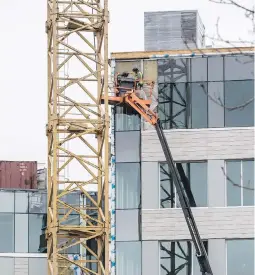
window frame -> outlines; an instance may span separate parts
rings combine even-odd
[[[248,159],[225,159],[224,162],[224,182],[225,200],[225,207],[251,207],[255,205],[255,201],[253,204],[254,205],[243,205],[244,198],[243,197],[243,162],[248,161],[253,161],[255,166],[255,159],[251,158],[246,158]],[[234,206],[230,205],[228,205],[228,191],[227,187],[228,183],[227,176],[227,162],[232,162],[230,161],[240,162],[241,167],[240,169],[241,173],[240,178],[241,178],[240,191],[241,201],[241,205]],[[255,173],[255,168],[254,171]],[[254,192],[255,194],[255,189]]]
[[[158,195],[158,208],[161,209],[179,209],[182,207],[176,207],[176,204],[178,200],[176,199],[178,196],[174,183],[173,182],[174,194],[175,201],[174,203],[174,207],[169,207],[171,208],[165,207],[161,207],[161,166],[162,164],[166,164],[167,166],[167,162],[158,162],[158,183],[159,181],[158,190],[159,190]],[[196,206],[196,208],[208,208],[208,201],[209,203],[208,196],[208,160],[196,160],[192,161],[178,161],[178,163],[180,163],[183,165],[187,165],[188,176],[189,182],[190,180],[190,164],[195,163],[205,163],[207,166],[207,178],[206,182],[207,188],[206,198],[207,202],[207,206]],[[194,195],[192,189],[191,190],[193,195]],[[196,203],[196,198],[194,198],[195,200]],[[186,173],[185,174],[187,177]]]

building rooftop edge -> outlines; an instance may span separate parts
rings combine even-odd
[[[126,59],[150,59],[167,58],[171,56],[187,56],[204,55],[204,56],[212,54],[235,54],[233,53],[240,54],[246,52],[254,52],[254,47],[237,47],[239,48],[233,47],[234,48],[229,47],[227,48],[213,48],[197,49],[175,50],[153,51],[145,51],[123,52],[112,52],[111,55],[111,59],[117,59],[115,60]]]

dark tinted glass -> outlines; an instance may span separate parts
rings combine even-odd
[[[158,63],[158,81],[159,83],[163,83],[168,82],[166,83],[184,82],[188,82],[189,80],[189,70],[190,66],[189,64],[190,60],[186,58],[187,59],[181,58],[177,58],[175,59],[169,59],[159,60]]]
[[[227,241],[227,275],[249,275],[254,274],[254,239],[249,239],[251,240],[231,240]]]
[[[14,252],[14,214],[0,213],[0,253],[9,253]]]
[[[160,275],[166,275],[173,274],[184,275],[191,274],[192,267],[191,260],[192,250],[190,242],[180,241],[182,242],[160,242]]]
[[[226,56],[225,59],[225,80],[239,80],[254,79],[254,55],[248,55],[250,56],[244,55],[239,55],[235,56]]]
[[[179,128],[188,128],[187,103],[188,99],[189,87],[188,83],[177,83],[179,84],[171,83],[167,83],[163,84],[159,84],[159,90],[158,88],[159,93],[158,98],[159,103],[158,108],[159,115],[162,125],[164,129]]]
[[[250,81],[229,81],[225,82],[225,107],[226,105],[225,114],[225,127],[237,127],[254,126],[254,81],[248,80]],[[232,109],[226,109],[230,107]]]
[[[192,83],[191,86],[191,99],[192,97],[191,106],[192,110],[191,111],[191,118],[192,128],[207,128],[208,122],[207,124],[208,110],[208,104],[207,87],[207,83],[203,82],[199,83]]]
[[[127,209],[138,208],[140,204],[140,163],[117,163],[116,166],[116,201],[116,205],[117,209]]]
[[[191,59],[191,81],[194,82],[200,82],[207,81],[207,58],[197,57],[199,58],[195,58]]]
[[[134,109],[128,106],[116,106],[115,111],[115,131],[125,131],[140,130],[141,125],[141,121],[140,116]]]
[[[190,176],[191,188],[197,207],[205,207],[208,205],[207,200],[207,162],[199,162],[197,163],[190,163]]]
[[[245,206],[250,205],[254,205],[254,161],[243,161],[242,164],[243,183],[243,205]]]
[[[169,167],[168,164],[164,163],[160,164],[160,207],[163,208],[174,208],[175,206],[175,189],[174,185],[172,181],[171,175],[169,171]]]
[[[227,206],[240,206],[241,204],[241,162],[239,161],[227,161],[226,164],[226,174],[227,178],[226,182],[227,186]]]
[[[223,81],[223,57],[215,56],[210,56],[212,57],[208,57],[208,81]]]
[[[116,274],[119,275],[141,275],[142,270],[141,269],[141,242],[117,242],[116,245]]]
[[[70,193],[69,193],[65,195],[60,198],[60,201],[67,204],[72,208],[79,208],[80,204],[80,192],[75,191]],[[60,203],[59,204],[59,208],[62,209],[58,213],[65,214],[70,210],[65,208],[64,210],[64,205]],[[77,211],[74,210],[70,213],[73,214],[77,214]]]

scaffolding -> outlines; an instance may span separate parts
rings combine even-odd
[[[47,12],[46,32],[48,36],[47,52],[48,64],[48,100],[47,104],[48,114],[47,134],[48,138],[48,189],[47,228],[46,232],[48,260],[48,274],[55,275],[73,274],[75,270],[79,269],[81,274],[109,275],[109,188],[108,184],[109,168],[109,128],[108,97],[104,97],[104,109],[101,105],[101,99],[102,93],[107,94],[108,84],[108,0],[101,1],[97,0],[47,0]],[[84,196],[83,203],[79,201],[72,205],[67,198],[78,191]],[[78,255],[71,252],[73,248],[78,246],[81,251]],[[97,190],[96,198],[91,196],[89,190]],[[76,216],[80,219],[78,223],[73,222]]]

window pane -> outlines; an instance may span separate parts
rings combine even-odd
[[[33,274],[40,275],[46,275],[47,273],[47,258],[29,258],[29,275],[35,275]]]
[[[0,253],[9,253],[14,252],[14,214],[10,214],[0,213]]]
[[[226,164],[226,169],[227,177],[226,181],[227,187],[227,206],[240,206],[241,204],[241,162],[239,161],[227,161]]]
[[[10,192],[0,191],[0,202],[1,200],[0,208],[0,212],[5,212],[7,213],[12,212],[10,213],[14,212],[14,192]]]
[[[213,57],[208,57],[208,81],[223,81],[223,57],[219,57],[211,56]]]
[[[15,217],[15,252],[22,253],[27,253],[28,251],[28,233],[29,235],[28,226],[28,214],[16,214]]]
[[[29,214],[29,252],[32,253],[37,253],[41,250],[39,250],[40,246],[40,236],[42,233],[42,228],[44,227],[44,223],[43,216],[45,215],[39,214]]]
[[[161,268],[160,275],[166,275],[173,274],[184,275],[191,274],[191,243],[189,242],[182,241],[180,242],[160,242],[160,266]]]
[[[174,208],[175,206],[175,189],[174,185],[172,181],[171,175],[169,171],[169,167],[168,164],[164,163],[165,164],[160,164],[160,207],[163,208]]]
[[[250,205],[254,205],[254,161],[243,161],[242,163],[243,185],[243,205],[245,206]]]
[[[179,84],[171,83],[165,83],[163,84],[159,84],[159,88],[158,92],[159,94],[158,99],[159,103],[158,107],[159,117],[161,121],[162,125],[164,129],[179,128],[188,128],[189,124],[187,114],[188,114],[187,109],[187,105],[188,105],[187,101],[188,97],[189,87],[188,83],[177,83]]]
[[[229,81],[225,82],[225,106],[228,108],[232,108],[240,106],[244,107],[231,110],[225,109],[225,127],[237,127],[254,126],[254,103],[253,99],[254,95],[254,81],[248,80],[250,81]]]
[[[227,241],[227,275],[249,275],[254,274],[254,241],[255,240],[252,239],[248,240],[231,240]]]
[[[80,204],[80,192],[74,191],[70,193],[61,197],[60,200],[61,201],[69,205],[74,208],[78,208]],[[69,210],[70,209],[64,208],[63,204],[59,203],[59,213],[64,214],[66,214]],[[77,214],[77,212],[76,211],[72,211],[71,214]]]
[[[0,257],[0,266],[1,274],[6,275],[14,275],[14,258],[10,258]]]
[[[186,59],[182,58],[178,58],[174,59],[167,59],[159,60],[158,63],[158,81],[159,83],[163,83],[167,82],[169,83],[182,82],[189,82],[189,77],[190,61],[187,57]]]
[[[26,192],[16,192],[15,195],[15,212],[18,213],[28,213],[28,194],[30,193]]]
[[[229,56],[225,57],[225,80],[237,80],[254,79],[254,55],[247,56],[241,55],[239,56]]]
[[[129,132],[116,132],[116,162],[139,162],[140,160],[140,131],[133,131]]]
[[[116,106],[115,111],[115,131],[127,131],[140,130],[141,125],[141,121],[140,116],[134,109],[128,106]]]
[[[66,245],[67,246],[72,246],[67,249],[67,250],[65,249],[60,252],[61,253],[76,254],[80,252],[80,246],[78,245],[71,245],[74,243],[78,241],[78,239],[73,238],[69,237],[71,238],[65,239],[66,238],[59,239],[59,244],[58,242],[59,247]],[[59,215],[59,219],[60,225],[79,225],[80,223],[80,216],[78,215],[69,215],[66,220],[62,220],[64,216],[63,215]]]
[[[190,163],[190,180],[191,188],[197,207],[205,207],[208,205],[207,200],[207,163],[205,162],[200,162],[196,163]]]
[[[203,81],[207,81],[207,58],[203,58],[199,57],[200,58],[193,58],[191,61],[191,76],[192,82]]]
[[[138,163],[117,163],[116,166],[116,193],[117,191],[116,205],[117,209],[127,209],[138,208],[140,204],[140,164]]]
[[[119,275],[141,275],[141,242],[117,242],[116,245],[116,274]]]
[[[192,243],[192,249],[193,259],[192,263],[193,267],[192,270],[193,268],[193,273],[191,274],[196,275],[200,275],[201,273],[200,268],[200,264],[199,266],[198,260],[196,256],[196,253],[194,245]],[[206,250],[208,256],[208,241],[203,241],[204,246]]]
[[[34,192],[29,194],[29,213],[46,213],[47,211],[47,195],[46,193]]]
[[[207,87],[206,83],[200,82],[202,83],[192,83],[191,86],[191,105],[192,111],[191,109],[192,115],[191,119],[192,123],[192,128],[207,128],[208,105]]]

